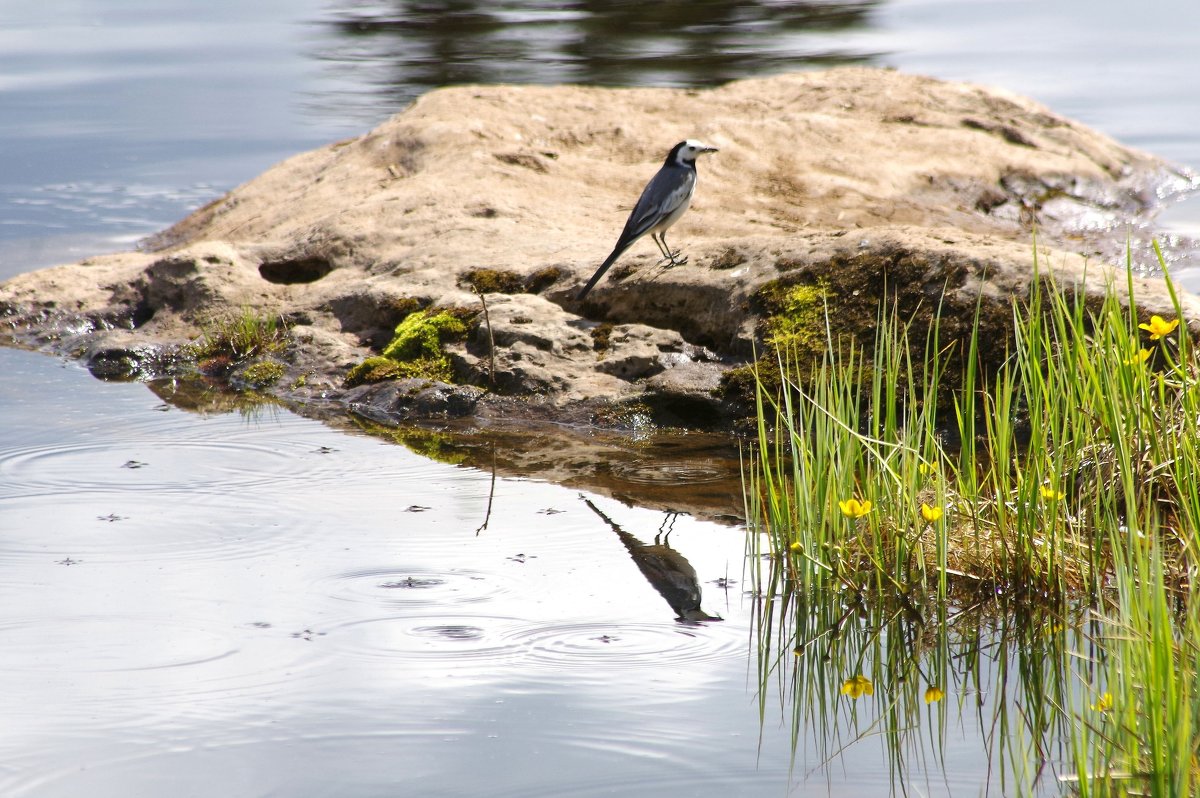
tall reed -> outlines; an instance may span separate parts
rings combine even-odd
[[[1028,755],[1046,747],[1030,729],[1063,729],[1065,783],[1081,795],[1193,795],[1200,789],[1200,690],[1196,690],[1200,617],[1189,591],[1200,566],[1200,372],[1174,287],[1166,280],[1175,309],[1151,318],[1139,311],[1132,276],[1121,288],[1092,274],[1073,284],[1063,284],[1034,257],[1035,278],[1027,295],[1013,299],[1006,356],[996,362],[981,362],[980,305],[966,337],[942,341],[937,318],[920,328],[884,302],[871,341],[842,334],[831,312],[825,312],[825,352],[814,361],[784,347],[775,352],[782,376],[778,390],[758,381],[757,453],[746,461],[745,490],[752,554],[770,567],[758,575],[763,604],[760,650],[769,651],[791,636],[797,653],[822,633],[802,611],[818,596],[840,595],[842,603],[888,601],[932,622],[964,603],[995,595],[1061,614],[1083,606],[1097,619],[1079,668],[1059,669],[1044,701],[1024,708],[1022,756],[1009,756],[1008,771],[1028,773]],[[797,683],[791,691],[816,707],[828,707],[829,673],[820,673],[818,684]],[[786,669],[769,657],[759,660],[763,684]]]

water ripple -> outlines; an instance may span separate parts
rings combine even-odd
[[[646,623],[568,623],[556,625],[538,625],[521,630],[513,635],[513,641],[521,646],[533,662],[559,667],[594,668],[601,664],[607,669],[666,665],[745,657],[746,643],[741,636],[726,631],[719,623],[690,626],[673,623],[652,624]]]
[[[517,663],[555,668],[624,669],[740,658],[745,656],[745,639],[738,633],[724,631],[719,624],[688,626],[678,624],[620,623],[531,623],[512,618],[442,613],[435,615],[379,618],[349,622],[328,632],[339,651],[358,658],[398,661],[423,660],[461,667],[466,663],[488,666]]]
[[[290,447],[249,441],[222,440],[213,442],[185,441],[146,442],[127,446],[115,446],[109,442],[48,444],[0,451],[0,478],[4,495],[47,495],[118,490],[149,493],[186,492],[224,493],[234,489],[262,487],[286,477],[310,478],[323,462],[316,457],[299,462]]]
[[[485,602],[510,591],[512,586],[499,575],[464,569],[432,570],[420,568],[354,570],[329,577],[324,581],[331,582],[324,589],[332,598],[384,607],[430,607]]]
[[[612,469],[614,476],[632,483],[651,485],[696,485],[714,483],[737,478],[736,469],[731,469],[728,463],[713,460],[709,462],[695,461],[680,463],[641,461],[630,463],[615,463]]]
[[[159,670],[208,663],[233,655],[238,649],[228,637],[199,628],[192,628],[164,619],[125,617],[119,618],[94,616],[52,620],[46,619],[8,622],[0,626],[0,645],[5,653],[0,659],[0,672],[37,674],[52,664],[55,672],[91,673]],[[87,657],[66,656],[62,653],[87,648]]]

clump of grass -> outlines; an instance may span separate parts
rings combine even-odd
[[[1164,538],[1170,574],[1179,581],[1195,563],[1194,530],[1200,522],[1200,432],[1193,420],[1200,416],[1200,374],[1183,326],[1152,342],[1139,327],[1135,308],[1124,308],[1113,289],[1092,304],[1049,281],[1036,281],[1029,298],[1013,305],[1014,342],[1007,361],[986,372],[978,362],[978,331],[964,342],[966,365],[947,403],[955,413],[946,430],[938,410],[947,356],[935,329],[920,331],[927,341],[924,359],[914,358],[905,321],[883,309],[872,346],[839,338],[834,326],[825,322],[826,352],[818,364],[804,367],[785,350],[778,356],[783,389],[771,393],[772,380],[759,382],[759,450],[765,454],[748,473],[748,516],[769,531],[771,554],[789,559],[798,585],[819,588],[843,578],[864,578],[900,589],[966,580],[989,590],[1030,591],[1061,597],[1098,588],[1112,567],[1111,530],[1154,526]],[[851,499],[870,505],[866,512],[848,512],[843,503]],[[956,452],[944,443],[948,437],[961,442]]]
[[[190,354],[199,362],[212,359],[224,359],[234,364],[246,362],[260,356],[279,352],[286,348],[289,338],[288,328],[278,315],[270,314],[260,314],[247,306],[236,315],[217,318],[202,326],[201,337],[190,346]]]

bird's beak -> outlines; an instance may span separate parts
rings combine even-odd
[[[706,145],[699,151],[702,153],[714,153],[719,152],[719,148],[710,145]]]

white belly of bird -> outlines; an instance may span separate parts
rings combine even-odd
[[[694,179],[688,181],[669,197],[663,208],[674,208],[662,218],[660,222],[647,231],[655,234],[664,232],[669,228],[688,210],[694,191],[695,183]]]

